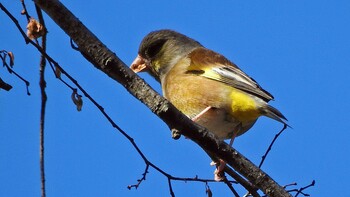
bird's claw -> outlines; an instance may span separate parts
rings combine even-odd
[[[220,159],[219,158],[219,162],[215,162],[213,161],[209,164],[212,166],[216,165],[217,166],[214,172],[214,180],[220,182],[218,181],[223,181],[225,177],[224,174],[224,169],[226,165],[226,162]]]

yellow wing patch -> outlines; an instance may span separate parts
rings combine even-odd
[[[203,48],[197,48],[188,55],[188,57],[191,61],[187,68],[187,72],[185,73],[199,75],[216,81],[221,82],[229,86],[260,98],[267,102],[273,99],[273,96],[258,85],[257,82],[242,71],[233,63],[231,62],[223,56],[210,50]]]
[[[209,67],[205,67],[203,70],[205,71],[203,75],[201,76],[205,76],[205,77],[219,81],[221,81],[221,76],[217,73],[212,70],[213,69]]]

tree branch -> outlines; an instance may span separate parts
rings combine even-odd
[[[47,96],[45,88],[46,88],[45,72],[46,64],[46,59],[44,55],[45,54],[41,54],[39,70],[40,80],[39,84],[41,92],[41,102],[40,123],[40,161],[41,183],[41,195],[42,197],[46,197],[45,176],[45,158],[44,160],[45,153],[44,155],[45,145],[44,141],[45,133],[45,116],[46,110]],[[35,6],[39,21],[45,28],[45,24],[44,19],[42,15],[41,9],[37,6]],[[46,51],[46,33],[42,36],[41,45],[43,51]],[[23,6],[24,4],[22,0]]]
[[[34,0],[36,4],[48,14],[73,40],[77,45],[82,55],[96,67],[121,84],[134,96],[151,109],[151,111],[161,118],[170,128],[179,130],[182,134],[191,139],[205,150],[224,160],[238,172],[263,191],[267,196],[290,196],[290,194],[279,185],[270,177],[237,151],[224,142],[219,140],[211,133],[206,129],[194,123],[179,111],[168,101],[158,94],[140,78],[136,75],[111,51],[91,32],[66,8],[58,0]]]

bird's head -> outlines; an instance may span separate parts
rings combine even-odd
[[[139,47],[138,55],[131,65],[130,68],[135,72],[147,71],[149,73],[159,81],[176,63],[179,59],[186,55],[196,48],[203,46],[200,43],[184,35],[174,31],[170,30],[158,30],[150,33],[144,37]]]

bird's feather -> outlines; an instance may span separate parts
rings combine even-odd
[[[223,56],[215,52],[205,48],[200,47],[192,51],[188,56],[191,60],[191,62],[187,69],[186,73],[191,74],[197,75],[213,80],[221,82],[252,95],[256,96],[262,99],[267,102],[273,99],[273,96],[268,92],[262,88],[260,86],[257,82],[242,71],[233,63],[228,60]]]

